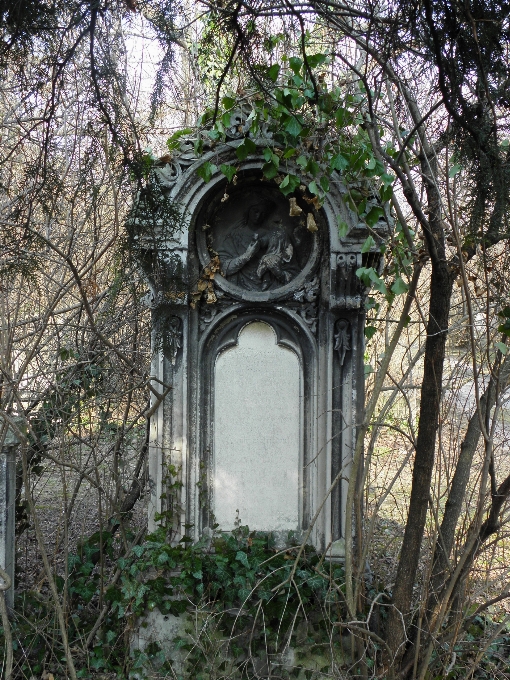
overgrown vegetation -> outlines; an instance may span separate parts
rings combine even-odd
[[[86,677],[156,672],[165,677],[307,677],[492,678],[509,674],[508,500],[510,496],[506,400],[509,382],[508,213],[509,190],[508,47],[509,12],[505,3],[418,3],[234,2],[189,4],[168,2],[20,2],[0,4],[1,128],[0,401],[2,423],[23,423],[18,465],[18,597],[13,620],[14,671],[6,652],[5,677]],[[146,538],[144,499],[147,481],[148,421],[168,387],[150,381],[150,322],[139,264],[156,274],[151,289],[184,293],[177,266],[171,282],[156,257],[162,223],[176,229],[180,215],[155,184],[150,168],[169,162],[191,132],[196,139],[195,154],[211,153],[201,171],[204,182],[218,171],[234,183],[236,166],[214,164],[214,148],[234,127],[243,136],[236,153],[241,160],[258,148],[264,156],[263,174],[287,196],[300,189],[319,208],[337,171],[347,180],[349,208],[371,231],[364,249],[380,246],[386,268],[357,271],[373,287],[368,303],[366,413],[360,428],[349,489],[346,565],[332,565],[309,549],[277,551],[269,539],[242,529],[192,545],[172,545],[164,526]],[[139,616],[156,609],[169,613],[188,612],[187,629],[176,644],[183,654],[173,660],[154,646],[129,657],[130,639]],[[136,61],[151,42],[160,46],[152,96]],[[391,202],[390,239],[380,244],[376,227]],[[138,222],[129,211],[137,194],[147,211]]]

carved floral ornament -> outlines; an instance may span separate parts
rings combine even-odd
[[[338,352],[339,363],[341,367],[344,365],[347,353],[351,350],[351,326],[349,321],[345,319],[338,319],[335,325],[334,344],[334,350]]]

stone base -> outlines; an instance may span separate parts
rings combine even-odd
[[[162,652],[154,655],[150,654],[150,658],[142,666],[151,666],[151,671],[156,670],[168,660],[179,677],[183,672],[184,653],[176,644],[175,639],[187,636],[186,629],[189,619],[187,615],[177,616],[170,614],[163,614],[156,608],[147,613],[140,621],[132,636],[130,648],[131,656],[135,657],[137,653],[146,654],[150,645],[157,645]],[[145,675],[135,673],[131,677],[141,680]],[[153,677],[152,672],[148,677]]]
[[[196,668],[188,667],[187,656],[194,653],[184,649],[177,641],[183,639],[192,646],[198,645],[210,666],[208,671],[211,678],[226,677],[236,680],[259,680],[275,677],[303,680],[328,676],[339,677],[340,668],[349,655],[345,650],[345,645],[340,649],[336,648],[332,659],[331,650],[305,652],[297,647],[289,647],[276,654],[258,654],[250,658],[248,649],[244,657],[235,659],[229,654],[230,642],[216,627],[215,617],[220,615],[199,611],[178,616],[164,615],[156,608],[144,616],[132,638],[131,649],[132,657],[138,653],[147,654],[147,659],[139,664],[139,669],[129,675],[134,680],[162,680],[171,677],[177,680],[195,680]],[[151,644],[156,644],[160,651],[156,653],[148,653]],[[162,669],[163,663],[171,666],[170,676],[168,668]],[[231,615],[235,618],[235,612],[224,612]]]
[[[335,562],[343,562],[345,559],[345,541],[344,537],[332,542],[329,550],[327,552],[327,558]]]

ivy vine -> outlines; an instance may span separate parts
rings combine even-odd
[[[361,248],[362,253],[378,251],[388,256],[383,276],[374,266],[359,267],[356,273],[366,287],[372,288],[391,305],[396,296],[406,293],[413,260],[413,252],[399,222],[388,219],[389,213],[387,207],[393,195],[394,176],[388,172],[374,150],[366,125],[367,93],[361,80],[342,87],[328,84],[327,71],[330,59],[326,53],[315,53],[302,57],[282,55],[277,63],[255,65],[256,82],[251,92],[240,95],[229,93],[218,99],[216,107],[207,109],[198,122],[198,131],[189,128],[177,130],[167,141],[168,150],[173,153],[185,148],[183,142],[193,135],[195,152],[198,157],[229,140],[233,132],[241,138],[234,151],[239,162],[253,155],[263,156],[262,174],[266,180],[275,182],[284,196],[289,197],[299,191],[307,194],[317,209],[321,207],[333,183],[341,181],[345,191],[344,199],[355,220],[365,225],[368,235]],[[198,168],[197,173],[207,184],[218,171],[227,179],[227,186],[236,183],[239,166],[236,162],[216,164],[210,156]],[[374,227],[381,221],[387,221],[391,227],[390,244],[384,243]],[[391,139],[384,143],[384,152],[393,157],[399,156]],[[350,226],[338,216],[339,237],[345,238]],[[270,55],[281,37],[275,36],[273,42],[264,46]],[[375,298],[369,298],[367,307],[378,311],[380,304]],[[370,338],[376,329],[368,325],[366,335]]]

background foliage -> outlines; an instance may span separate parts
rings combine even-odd
[[[268,676],[270,662],[299,677],[432,678],[504,677],[508,672],[508,500],[510,493],[507,422],[509,308],[508,291],[509,110],[508,5],[502,2],[277,2],[269,0],[186,3],[152,0],[74,2],[19,0],[0,3],[1,133],[0,196],[0,405],[3,424],[20,417],[25,432],[17,466],[18,592],[15,617],[5,629],[5,677],[71,677],[148,672],[174,678],[178,667],[154,646],[130,658],[127,650],[137,616],[155,607],[170,612],[186,608],[191,622],[181,641],[188,677]],[[244,140],[236,152],[241,160],[254,151],[253,137],[263,141],[264,173],[287,197],[302,186],[318,208],[339,172],[349,182],[349,207],[371,230],[364,249],[379,247],[386,260],[383,271],[363,267],[357,275],[373,287],[367,302],[367,398],[349,485],[346,569],[329,565],[307,548],[277,552],[268,540],[244,528],[197,546],[171,545],[163,527],[146,538],[144,496],[147,482],[148,418],[168,387],[150,382],[150,322],[137,263],[146,254],[128,216],[136,194],[144,196],[148,214],[161,197],[149,181],[153,164],[167,162],[190,134],[197,138],[196,154],[214,151],[241,111]],[[234,183],[236,166],[215,166],[214,157],[201,168],[204,181],[217,171]],[[380,244],[374,226],[389,217],[389,241]],[[175,206],[164,205],[170,230],[177,226]],[[278,657],[288,646],[298,652],[291,662]],[[313,653],[323,659],[323,667],[309,666]],[[149,228],[146,240],[162,237]]]

